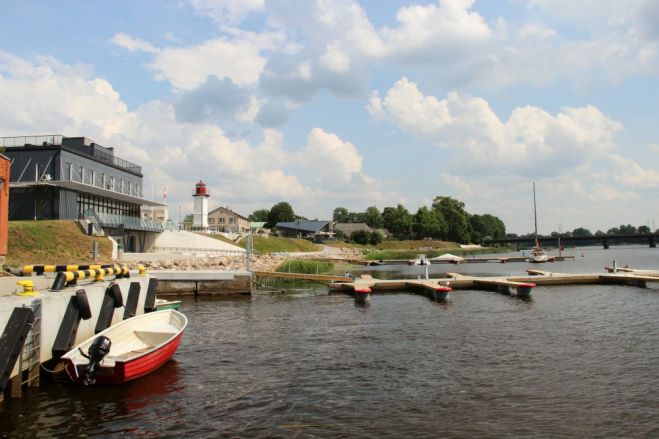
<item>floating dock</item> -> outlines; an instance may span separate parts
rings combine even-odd
[[[528,257],[515,256],[511,257],[499,256],[501,257],[491,256],[489,257],[460,257],[460,259],[427,259],[432,265],[439,264],[452,264],[456,265],[463,264],[486,263],[523,263],[528,262]],[[331,259],[325,259],[330,262],[345,262],[356,265],[370,266],[393,265],[413,265],[413,260],[405,259],[391,259],[373,260],[355,259],[351,260],[341,259]],[[549,262],[556,262],[572,260],[576,258],[570,254],[565,256],[550,256]]]
[[[387,291],[407,291],[430,290],[442,287],[449,287],[454,290],[460,289],[481,290],[491,290],[506,294],[514,294],[521,298],[530,298],[534,287],[541,285],[608,284],[619,284],[646,288],[649,281],[659,283],[659,271],[647,270],[639,270],[635,272],[611,273],[603,274],[597,273],[581,274],[556,273],[539,270],[527,270],[528,276],[507,276],[483,277],[464,275],[457,273],[447,273],[448,277],[435,279],[421,279],[385,280],[373,278],[369,275],[364,275],[350,282],[334,283],[330,285],[330,292],[343,292],[356,297],[360,294],[368,294]]]

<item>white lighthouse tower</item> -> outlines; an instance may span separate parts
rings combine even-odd
[[[195,192],[193,195],[194,202],[193,215],[193,230],[208,231],[208,199],[209,195],[207,191],[206,184],[200,180],[195,186]]]

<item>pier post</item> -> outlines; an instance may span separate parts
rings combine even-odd
[[[437,287],[434,291],[434,300],[439,302],[443,302],[449,299],[450,293],[452,290],[452,288],[447,286],[439,286],[441,287]]]
[[[354,292],[355,298],[356,303],[360,305],[365,305],[369,303],[370,303],[371,289],[368,287],[357,287],[359,288],[355,288]]]
[[[527,283],[529,284],[522,284],[517,287],[517,296],[518,298],[527,299],[531,298],[533,289],[536,285],[532,283]]]

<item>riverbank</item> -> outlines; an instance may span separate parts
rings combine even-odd
[[[216,255],[200,257],[193,257],[184,255],[168,254],[147,254],[133,253],[124,255],[124,257],[117,262],[128,265],[129,269],[136,269],[138,265],[142,265],[148,270],[209,270],[240,271],[247,270],[247,258],[242,255],[228,255],[224,256]],[[273,271],[286,261],[293,259],[306,259],[311,260],[327,258],[349,260],[362,259],[362,251],[348,248],[332,248],[331,252],[327,250],[316,252],[269,253],[258,255],[252,255],[252,269],[256,271]]]

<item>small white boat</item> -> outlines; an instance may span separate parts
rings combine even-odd
[[[408,261],[408,265],[431,265],[431,261],[429,260],[425,254],[418,254],[414,260],[412,260]]]
[[[155,370],[168,361],[176,351],[187,323],[185,315],[173,309],[169,309],[139,315],[120,322],[99,333],[76,346],[62,357],[68,376],[73,382],[88,385],[97,382],[103,384],[121,384],[141,377]]]
[[[170,300],[156,298],[155,302],[156,310],[174,309],[176,310],[180,309],[181,302],[182,301],[178,300],[168,301]]]
[[[548,256],[541,247],[537,246],[532,249],[532,250],[529,257],[529,262],[536,263],[541,263],[550,261]]]

